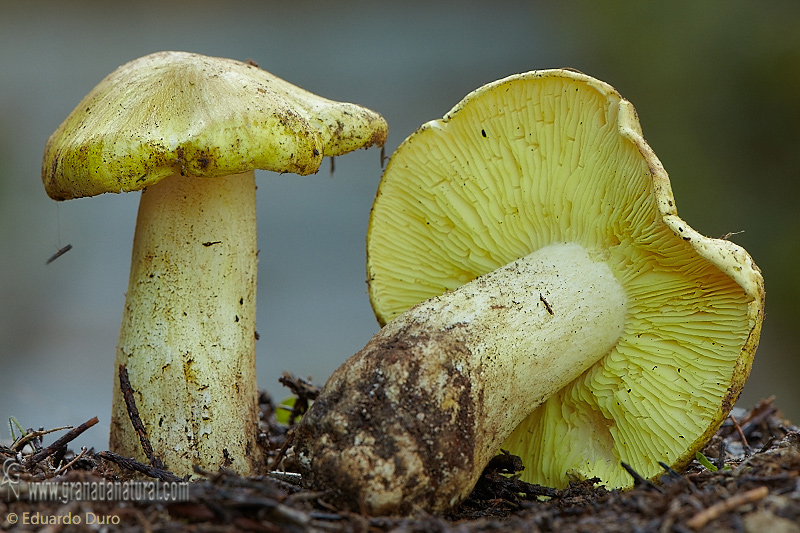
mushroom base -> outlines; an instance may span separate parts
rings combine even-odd
[[[304,470],[304,480],[314,489],[333,491],[342,504],[374,514],[407,513],[419,508],[437,513],[449,509],[468,496],[484,467],[517,425],[540,404],[607,354],[623,332],[627,306],[626,294],[608,266],[577,244],[553,244],[443,295],[418,304],[386,325],[365,347],[336,370],[295,432],[295,448]]]
[[[255,366],[256,215],[254,173],[250,172],[221,178],[199,178],[174,175],[142,191],[134,241],[131,272],[116,357],[110,441],[112,451],[145,461],[137,434],[131,424],[116,376],[119,365],[126,365],[138,409],[156,456],[178,475],[192,474],[194,464],[211,471],[223,466],[245,475],[257,472],[264,461],[256,443],[258,414]]]

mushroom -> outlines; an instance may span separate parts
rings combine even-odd
[[[181,475],[192,473],[193,464],[213,471],[222,465],[245,475],[257,471],[264,462],[257,443],[258,419],[255,367],[256,211],[254,169],[305,175],[316,172],[324,156],[337,156],[361,147],[384,144],[388,126],[379,114],[352,104],[334,102],[309,93],[258,68],[255,64],[180,52],[162,52],[139,58],[118,68],[97,85],[49,138],[45,148],[42,175],[47,194],[56,201],[105,193],[142,190],[133,246],[131,270],[115,364],[126,365],[139,411],[155,453],[169,469]],[[114,380],[110,449],[143,460],[138,437],[129,420],[119,383]]]
[[[515,75],[476,89],[441,119],[427,123],[404,141],[390,159],[375,198],[368,235],[368,280],[371,303],[383,328],[365,347],[336,370],[295,432],[295,448],[308,486],[331,489],[340,501],[375,514],[447,510],[467,497],[488,461],[502,449],[522,458],[524,481],[562,488],[571,480],[597,477],[611,489],[633,485],[622,463],[651,480],[663,473],[660,461],[677,469],[687,464],[727,417],[749,373],[764,317],[763,276],[746,251],[730,241],[703,237],[678,217],[667,174],[643,137],[634,107],[609,85],[573,70],[544,70]]]

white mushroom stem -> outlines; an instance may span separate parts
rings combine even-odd
[[[511,432],[532,410],[607,354],[623,332],[628,298],[607,264],[577,244],[555,244],[542,249],[441,296],[423,302],[391,321],[360,351],[335,372],[295,433],[295,445],[308,482],[314,487],[338,487],[342,501],[356,502],[373,514],[410,512],[414,506],[442,512],[467,496],[485,466]]]
[[[138,409],[156,456],[163,460],[167,468],[181,475],[192,472],[193,464],[212,471],[224,466],[242,474],[252,474],[262,458],[257,445],[257,398],[255,368],[255,309],[257,261],[255,187],[254,172],[220,178],[200,178],[172,175],[142,192],[133,246],[131,272],[116,357],[115,378],[119,364],[126,364]],[[138,436],[132,426],[120,390],[118,379],[114,380],[110,449],[122,454],[144,460]]]

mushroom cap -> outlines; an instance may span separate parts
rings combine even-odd
[[[532,412],[501,447],[522,458],[525,481],[559,487],[576,478],[598,477],[611,487],[630,487],[632,480],[619,463],[625,462],[649,479],[663,473],[659,460],[678,468],[688,463],[728,415],[750,371],[764,313],[763,276],[746,251],[730,241],[703,237],[678,217],[667,173],[643,137],[634,107],[609,85],[574,70],[558,69],[528,72],[490,83],[469,94],[441,119],[423,125],[399,146],[388,164],[374,202],[367,239],[369,297],[378,320],[382,325],[418,302],[440,294],[552,243],[577,243],[610,265],[629,298],[626,325],[617,345],[589,369]]]
[[[317,171],[323,157],[340,155],[361,147],[384,144],[388,129],[386,122],[379,114],[354,104],[336,102],[322,98],[280,79],[250,63],[183,52],[159,52],[139,58],[121,66],[99,83],[80,103],[47,141],[43,160],[42,177],[48,196],[57,200],[142,189],[174,173],[213,178],[259,169],[308,175]]]

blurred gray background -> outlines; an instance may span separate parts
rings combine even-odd
[[[800,3],[796,2],[430,2],[214,2],[4,2],[0,8],[0,424],[0,438],[9,439],[7,417],[14,415],[25,427],[77,425],[97,414],[101,422],[75,443],[106,449],[114,354],[126,287],[138,192],[55,203],[46,196],[40,178],[41,156],[46,139],[93,86],[118,66],[137,57],[160,50],[181,50],[258,62],[262,68],[320,95],[365,105],[384,114],[390,126],[386,155],[423,122],[440,117],[471,90],[503,76],[534,69],[571,66],[610,83],[637,107],[647,139],[670,174],[680,215],[700,232],[713,236],[742,231],[731,239],[747,248],[765,273],[767,288],[767,317],[756,361],[740,406],[775,394],[777,405],[796,422],[800,421],[797,354],[800,335],[795,320],[796,301],[800,301],[800,218],[797,211],[800,178]],[[371,202],[381,174],[378,149],[338,157],[333,178],[326,162],[316,176],[258,175],[259,226],[258,383],[279,400],[289,393],[276,382],[284,369],[322,385],[331,372],[378,330],[366,295],[364,242]],[[74,249],[47,267],[44,260],[68,243]]]

